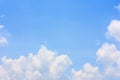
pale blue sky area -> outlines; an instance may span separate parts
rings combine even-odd
[[[89,62],[95,65],[96,56],[96,52],[99,47],[105,42],[106,42],[105,34],[107,30],[107,27],[111,21],[111,20],[116,19],[120,19],[120,15],[118,11],[114,8],[114,6],[119,4],[119,0],[41,0],[0,0],[0,15],[4,15],[4,18],[0,19],[0,24],[1,24],[5,25],[5,29],[7,29],[10,34],[9,38],[8,39],[8,45],[5,46],[0,48],[0,57],[4,56],[15,58],[20,56],[21,55],[28,55],[30,52],[36,54],[39,49],[42,44],[43,44],[47,47],[52,50],[54,50],[59,53],[57,54],[62,54],[66,53],[71,59],[73,63],[73,66],[77,68],[81,67],[81,65],[87,62]],[[96,44],[99,42],[99,45]]]

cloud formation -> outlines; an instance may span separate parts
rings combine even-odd
[[[67,55],[63,55],[57,56],[55,53],[55,52],[49,50],[44,46],[43,45],[36,55],[30,54],[26,57],[24,56],[22,56],[17,59],[9,59],[5,57],[2,58],[1,61],[2,59],[2,64],[0,66],[0,79],[3,80],[68,80],[68,78],[66,74],[66,71],[71,63],[71,61]]]
[[[71,69],[70,66],[73,63],[67,55],[56,55],[56,53],[54,51],[48,50],[43,44],[37,54],[33,55],[32,53],[27,56],[20,56],[19,58],[13,59],[5,57],[1,58],[0,71],[0,80],[119,80],[120,78],[120,50],[118,50],[115,44],[104,43],[98,50],[96,53],[97,57],[97,59],[96,61],[102,65],[100,66],[94,66],[90,63],[86,63],[84,64],[82,69],[78,70],[74,69]],[[120,33],[119,29],[120,21],[118,20],[112,20],[109,26],[108,27],[108,32],[110,35],[112,37],[119,41],[120,39]],[[5,43],[8,41],[4,38],[1,38],[0,42],[1,42],[0,44]]]
[[[83,69],[82,69],[79,71],[77,71],[73,69],[72,72],[72,79],[70,80],[101,80],[102,78],[102,76],[99,72],[99,68],[97,67],[92,66],[90,63],[86,63],[85,65],[84,63]]]
[[[101,67],[97,66],[93,66],[93,65],[89,63],[85,63],[83,66],[83,69],[78,70],[72,69],[71,70],[70,65],[73,63],[67,55],[55,55],[57,54],[53,51],[49,50],[44,46],[42,45],[40,49],[36,55],[34,55],[31,53],[27,56],[20,56],[19,58],[13,59],[5,57],[1,58],[1,62],[2,62],[0,66],[0,79],[3,80],[119,80],[120,78],[120,52],[116,47],[114,44],[105,43],[99,50],[98,48],[97,54],[96,52],[98,59],[97,57],[98,62],[99,62],[104,66],[101,73],[101,70],[100,72]]]
[[[103,77],[102,76],[99,72],[99,68],[97,67],[92,66],[90,63],[86,63],[80,71],[76,71],[75,69],[70,69],[69,67],[72,63],[70,59],[67,55],[61,55],[57,56],[55,52],[48,50],[45,46],[41,46],[41,47],[37,54],[36,55],[30,54],[29,55],[25,57],[26,56],[21,56],[17,59],[13,59],[4,57],[1,59],[2,63],[0,66],[0,79],[3,80],[94,80],[99,80]],[[67,73],[69,72],[70,74]],[[71,71],[68,71],[69,70]],[[97,76],[94,76],[95,75]]]
[[[4,25],[0,25],[0,46],[6,45],[8,42],[6,33],[7,35],[7,33],[4,29]]]
[[[120,41],[120,20],[112,20],[109,26],[108,25],[108,30],[107,35],[114,38],[118,41]]]
[[[104,66],[104,72],[103,73],[105,78],[110,78],[111,76],[114,80],[118,79],[116,80],[120,79],[120,51],[116,48],[117,47],[113,44],[106,43],[102,45],[102,46],[97,52],[98,59],[97,60],[101,62]]]

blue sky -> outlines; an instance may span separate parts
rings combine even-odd
[[[114,43],[117,44],[118,48],[120,48],[120,44],[116,41],[111,39],[107,39],[105,35],[107,31],[107,28],[112,20],[116,19],[120,20],[120,14],[118,9],[114,6],[118,6],[120,1],[118,0],[90,0],[92,1],[86,0],[57,0],[59,1],[53,0],[43,0],[45,1],[37,0],[0,0],[0,15],[4,16],[0,19],[0,24],[4,25],[4,32],[7,30],[8,35],[7,36],[8,43],[0,48],[0,57],[6,56],[12,58],[17,58],[22,55],[26,57],[29,53],[33,53],[35,55],[38,51],[41,45],[45,45],[48,49],[52,50],[58,53],[58,55],[67,54],[70,58],[72,61],[72,67],[77,69],[81,68],[85,64],[83,63],[89,62],[94,65],[98,64],[96,60],[97,58],[96,53],[99,48],[106,42]]]
[[[8,56],[15,56],[23,54],[27,54],[30,52],[36,52],[42,44],[46,45],[49,49],[56,50],[60,53],[66,53],[66,52],[71,56],[86,56],[86,54],[95,54],[97,47],[96,45],[98,41],[102,42],[105,39],[103,35],[105,34],[106,28],[111,20],[117,17],[118,19],[119,15],[117,12],[114,8],[115,5],[118,5],[118,2],[113,0],[107,1],[99,1],[91,0],[91,3],[86,0],[69,0],[71,1],[65,0],[57,1],[53,0],[49,1],[50,0],[42,1],[27,1],[29,0],[22,1],[24,0],[16,1],[12,0],[12,1],[1,0],[0,3],[0,14],[5,14],[4,18],[0,20],[1,24],[4,24],[6,29],[10,32],[11,36],[9,39],[9,45],[5,47],[4,46],[4,50],[5,51],[1,50],[0,51]],[[7,53],[11,52],[10,53],[10,54]]]

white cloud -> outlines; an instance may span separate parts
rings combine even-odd
[[[99,48],[96,54],[97,56],[97,62],[102,64],[99,66],[93,66],[92,64],[88,63],[87,63],[83,65],[83,69],[78,70],[69,68],[69,66],[73,63],[67,55],[55,55],[57,54],[53,51],[49,50],[44,46],[41,46],[41,47],[37,54],[33,55],[32,53],[27,56],[20,56],[20,57],[15,59],[7,58],[5,57],[1,58],[0,71],[0,80],[120,80],[120,52],[115,45],[115,44],[104,43],[101,48]],[[119,41],[120,41],[120,29],[119,24],[120,26],[120,21],[118,20],[112,20],[109,26],[108,25],[108,30],[107,34],[112,37]],[[0,44],[6,44],[7,42],[7,38],[2,35],[0,39]]]
[[[87,63],[83,66],[83,70],[77,71],[76,72],[73,68],[72,73],[73,77],[72,75],[72,80],[101,80],[102,78],[102,76],[99,72],[99,68],[97,67],[93,67],[91,64]]]
[[[49,50],[44,46],[42,46],[40,50],[36,55],[30,54],[28,54],[30,55],[26,57],[24,56],[19,57],[21,58],[15,59],[9,59],[5,57],[2,58],[2,64],[0,66],[0,79],[3,80],[67,80],[68,76],[67,78],[66,71],[71,63],[71,61],[67,55],[61,55],[59,56],[55,55],[55,52]]]
[[[0,79],[3,80],[111,80],[110,77],[114,78],[113,79],[113,80],[117,80],[120,79],[120,52],[116,47],[114,44],[110,44],[106,43],[99,49],[98,48],[97,54],[98,58],[97,60],[105,65],[103,68],[103,71],[101,73],[99,69],[102,69],[101,67],[97,66],[93,66],[89,63],[87,63],[83,65],[83,69],[81,69],[78,71],[74,69],[70,69],[69,67],[72,63],[70,59],[67,55],[61,55],[57,56],[56,53],[50,50],[49,50],[44,46],[41,47],[37,54],[33,55],[34,54],[30,54],[27,56],[21,56],[18,58],[14,59],[3,57],[1,60],[2,62],[0,66]]]
[[[116,46],[115,45],[115,44],[104,43],[101,48],[100,47],[96,53],[97,57],[97,62],[103,64],[100,66],[95,67],[88,63],[83,66],[83,67],[84,68],[79,71],[75,71],[73,68],[72,74],[73,72],[72,80],[119,80],[120,78],[120,50],[118,50]],[[108,25],[108,30],[107,34],[109,34],[109,36],[114,38],[119,41],[120,41],[120,21],[118,20],[112,20],[109,26]],[[101,72],[99,70],[100,68]]]
[[[120,20],[112,20],[109,26],[108,27],[107,37],[108,36],[115,38],[117,41],[120,41]]]
[[[120,57],[120,52],[119,52],[114,44],[110,44],[106,43],[104,44],[103,45],[97,52],[98,60],[99,61],[101,61],[99,62],[110,64],[108,65],[115,63]]]
[[[83,70],[78,71],[72,70],[72,73],[70,73],[69,75],[67,74],[68,72],[66,72],[69,67],[72,63],[68,56],[66,55],[61,55],[57,56],[55,52],[49,50],[44,46],[42,46],[36,55],[30,54],[27,57],[23,56],[22,56],[17,59],[9,59],[5,57],[4,57],[1,59],[2,63],[0,66],[0,79],[3,80],[94,80],[100,80],[101,78],[101,73],[100,75],[98,67],[95,67],[88,63],[83,66]],[[70,74],[71,74],[73,75],[71,77]],[[94,76],[95,75],[97,76]]]
[[[115,79],[118,78],[120,79],[120,52],[116,47],[114,44],[110,44],[107,43],[103,44],[103,46],[97,51],[98,61],[100,61],[104,66],[104,71],[103,74],[104,72],[104,77],[107,78],[111,77]]]
[[[102,79],[102,75],[99,72],[99,68],[97,67],[95,67],[88,63],[86,63],[80,71],[77,71],[74,69],[71,70],[69,67],[72,63],[70,59],[67,55],[61,55],[57,56],[55,52],[49,50],[44,46],[42,46],[36,55],[30,54],[27,56],[22,56],[16,59],[9,59],[5,57],[4,56],[1,60],[2,62],[0,66],[0,79],[3,80],[100,80]],[[69,72],[66,72],[67,71]]]
[[[98,68],[101,68],[102,71],[103,69],[102,74],[104,75],[104,79],[107,80],[119,80],[120,78],[120,50],[118,49],[117,48],[115,44],[104,43],[101,48],[99,48],[96,54],[98,58],[97,57],[97,61],[101,63],[103,67],[104,68],[100,67]],[[107,36],[113,38],[118,41],[120,41],[120,20],[112,20],[109,25],[107,29],[108,29],[107,34]],[[119,6],[116,8],[120,8],[120,3]]]
[[[71,65],[71,62],[68,56],[66,55],[62,55],[57,57],[56,57],[53,63],[51,64],[50,69],[50,75],[52,78],[52,80],[57,80],[62,79],[64,79],[60,77],[62,76],[66,76],[62,74],[64,73],[64,72],[68,67],[70,63]],[[68,65],[68,63],[69,63],[69,64]]]

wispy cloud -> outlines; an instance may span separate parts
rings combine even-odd
[[[4,25],[0,25],[0,29],[3,29],[4,27]]]
[[[0,18],[4,18],[5,15],[3,13],[1,16],[0,14]]]
[[[8,43],[7,39],[5,37],[1,37],[0,40],[0,46],[1,46]]]
[[[120,11],[120,3],[116,6],[113,7]]]
[[[4,25],[2,24],[0,24],[0,47],[4,45],[8,44],[8,38],[7,40],[8,34],[8,33],[6,29],[4,29]],[[0,14],[0,19],[4,17],[4,14],[2,14],[1,16]]]
[[[8,36],[8,32],[6,32],[5,28],[4,30],[4,25],[0,25],[0,47],[7,44],[8,42],[7,36],[8,38],[7,34]]]

